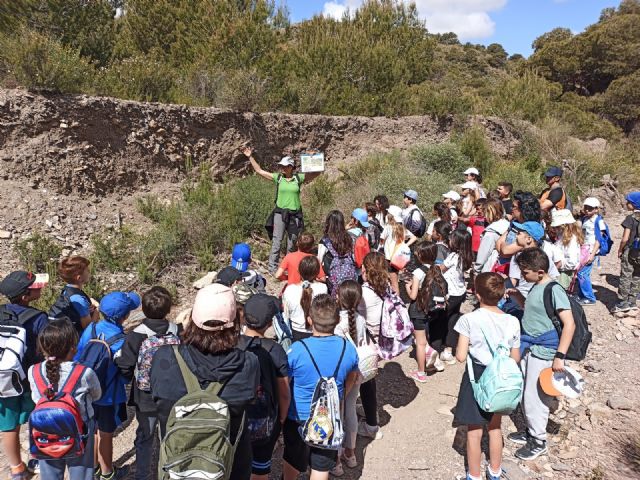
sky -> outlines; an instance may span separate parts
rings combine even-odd
[[[425,19],[429,31],[433,33],[456,32],[461,41],[484,44],[499,43],[511,54],[519,53],[526,56],[532,54],[531,43],[539,36],[557,27],[570,28],[575,34],[583,31],[585,27],[598,21],[600,13],[605,7],[616,7],[620,0],[413,0],[416,4],[421,17]],[[295,22],[312,17],[316,13],[340,18],[347,9],[352,10],[362,4],[364,0],[282,0],[288,6],[291,20]]]

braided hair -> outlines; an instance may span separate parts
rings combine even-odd
[[[346,280],[339,286],[338,293],[338,301],[340,310],[346,311],[348,316],[349,332],[351,339],[355,342],[357,342],[357,332],[355,316],[356,314],[356,310],[362,298],[362,289],[358,282],[353,280]]]

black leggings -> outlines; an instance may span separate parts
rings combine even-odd
[[[450,296],[448,300],[447,309],[447,323],[448,329],[446,339],[446,346],[455,349],[457,345],[459,334],[453,329],[461,315],[460,311],[462,303],[465,302],[466,294],[459,296]]]
[[[377,409],[377,396],[376,379],[374,378],[360,385],[360,391],[361,401],[364,412],[367,425],[372,426],[378,426]]]

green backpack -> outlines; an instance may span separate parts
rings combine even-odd
[[[492,360],[486,367],[480,378],[476,381],[470,354],[467,358],[468,372],[475,399],[481,409],[487,412],[509,414],[517,407],[521,400],[524,384],[523,376],[516,362],[510,356],[510,350],[505,342],[500,342],[496,348],[492,347],[483,330],[485,341],[493,356]]]
[[[210,383],[206,389],[201,389],[198,379],[189,369],[180,353],[177,346],[173,346],[174,353],[187,389],[187,394],[178,400],[173,407],[167,422],[165,435],[161,443],[159,462],[159,478],[166,480],[183,478],[213,480],[226,480],[230,478],[236,446],[245,422],[244,414],[239,428],[235,445],[230,442],[230,412],[227,403],[218,396],[224,385],[216,382]]]

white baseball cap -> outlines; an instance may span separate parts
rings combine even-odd
[[[295,162],[293,158],[289,156],[284,156],[278,163],[278,165],[285,166],[291,166],[291,167],[295,166]]]
[[[452,190],[442,195],[445,198],[451,199],[453,201],[459,201],[461,197],[458,193]]]
[[[475,190],[477,187],[477,183],[472,181],[470,181],[463,183],[461,187],[462,189],[466,189]]]
[[[583,204],[590,207],[594,208],[598,208],[602,207],[600,202],[597,198],[593,197],[589,197],[584,200]]]
[[[564,225],[574,224],[576,220],[575,219],[571,211],[567,209],[562,209],[558,210],[552,210],[551,215],[552,219],[550,227],[556,227]]]
[[[403,223],[402,214],[402,208],[398,206],[394,205],[390,205],[388,209],[387,210],[388,214],[391,214],[395,221],[399,223]]]
[[[474,167],[471,167],[469,168],[463,172],[464,175],[468,175],[472,174],[474,175],[478,175],[480,174],[478,169]]]

